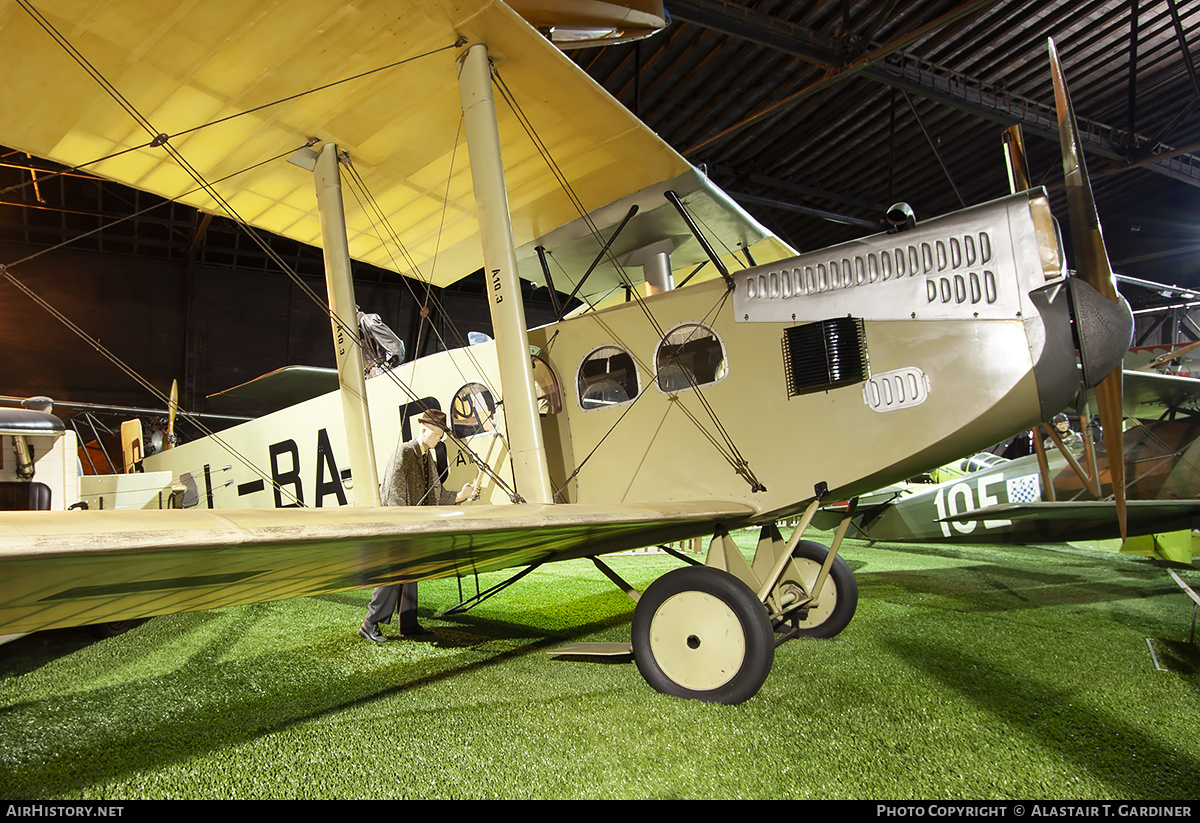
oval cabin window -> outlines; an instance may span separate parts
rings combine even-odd
[[[726,375],[726,364],[724,351],[720,340],[712,329],[701,324],[684,324],[669,331],[659,346],[655,362],[658,387],[664,392],[673,393],[721,381]]]
[[[535,384],[537,408],[540,415],[551,415],[558,414],[562,408],[562,397],[557,379],[551,367],[540,357],[533,357],[533,375]]]
[[[490,391],[483,383],[473,382],[465,385],[455,394],[451,406],[450,422],[454,436],[464,438],[492,432],[496,429],[495,420],[496,404]]]
[[[632,357],[625,349],[610,345],[597,348],[587,355],[580,365],[577,382],[579,405],[583,410],[592,410],[619,405],[632,401],[639,393],[637,369]]]

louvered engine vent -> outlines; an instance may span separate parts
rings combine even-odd
[[[815,322],[786,329],[782,343],[789,398],[803,394],[811,393],[862,382],[869,377],[869,364],[862,319],[848,317]]]

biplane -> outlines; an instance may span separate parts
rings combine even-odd
[[[142,0],[108,2],[81,18],[71,2],[19,0],[0,21],[10,108],[24,115],[0,125],[0,143],[175,198],[323,248],[340,389],[251,422],[144,458],[142,468],[169,478],[166,509],[13,512],[0,519],[0,630],[17,631],[122,619],[539,564],[712,535],[706,562],[666,573],[637,598],[632,625],[633,658],[654,689],[685,697],[736,704],[756,694],[771,668],[776,643],[793,636],[834,636],[852,619],[857,596],[853,575],[838,551],[845,523],[829,549],[803,537],[824,498],[851,498],[1024,430],[1066,407],[1077,392],[1076,339],[1094,385],[1105,381],[1129,343],[1129,309],[1103,293],[1112,276],[1090,263],[1069,277],[1044,190],[1032,190],[828,249],[795,254],[590,80],[508,6],[491,0],[314,0],[304,4],[161,5]],[[429,355],[366,381],[355,326],[351,260],[366,261],[441,284],[483,267],[496,339]],[[450,484],[482,478],[483,499],[456,507],[380,508],[378,466],[428,407],[447,411],[453,432],[441,457]],[[583,298],[584,308],[542,328],[525,328],[519,277]],[[761,529],[757,555],[747,563],[728,533],[746,525]],[[370,200],[347,210],[342,181],[369,181]],[[785,542],[776,523],[799,516],[801,524]],[[1096,226],[1085,205],[1073,206],[1082,226]]]
[[[926,542],[1047,543],[1112,540],[1121,537],[1113,496],[1111,458],[1104,446],[1093,444],[1091,430],[1070,442],[1041,426],[1033,431],[1035,454],[1008,460],[985,453],[959,462],[965,470],[942,482],[903,484],[860,498],[852,528],[867,539],[895,542]],[[1186,563],[1193,561],[1191,532],[1200,519],[1200,422],[1194,414],[1200,394],[1200,381],[1193,378],[1129,370],[1124,375],[1124,407],[1127,423],[1121,440],[1127,507],[1126,536],[1130,538],[1121,550]]]

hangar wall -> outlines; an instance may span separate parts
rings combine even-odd
[[[328,316],[285,274],[198,265],[192,262],[58,249],[13,267],[11,274],[165,393],[174,378],[180,382],[181,405],[188,410],[254,414],[257,409],[226,409],[205,397],[286,365],[334,366]],[[15,396],[48,395],[56,400],[154,407],[161,402],[11,283],[0,278],[0,394]],[[468,280],[461,290],[434,290],[430,319],[419,337],[422,354],[457,345],[473,330],[492,333],[485,295]],[[419,309],[426,292],[420,284],[405,285],[398,276],[371,269],[365,279],[356,268],[356,297],[364,311],[377,313],[404,340],[412,358],[418,339]],[[0,243],[0,260],[21,260],[37,249]],[[531,326],[550,320],[548,305],[526,304]],[[304,281],[324,300],[325,286],[322,277],[304,276]]]

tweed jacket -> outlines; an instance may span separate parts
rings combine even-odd
[[[443,488],[432,453],[422,454],[417,440],[413,439],[398,446],[390,458],[381,487],[381,503],[386,506],[431,505],[455,505],[457,493]]]

